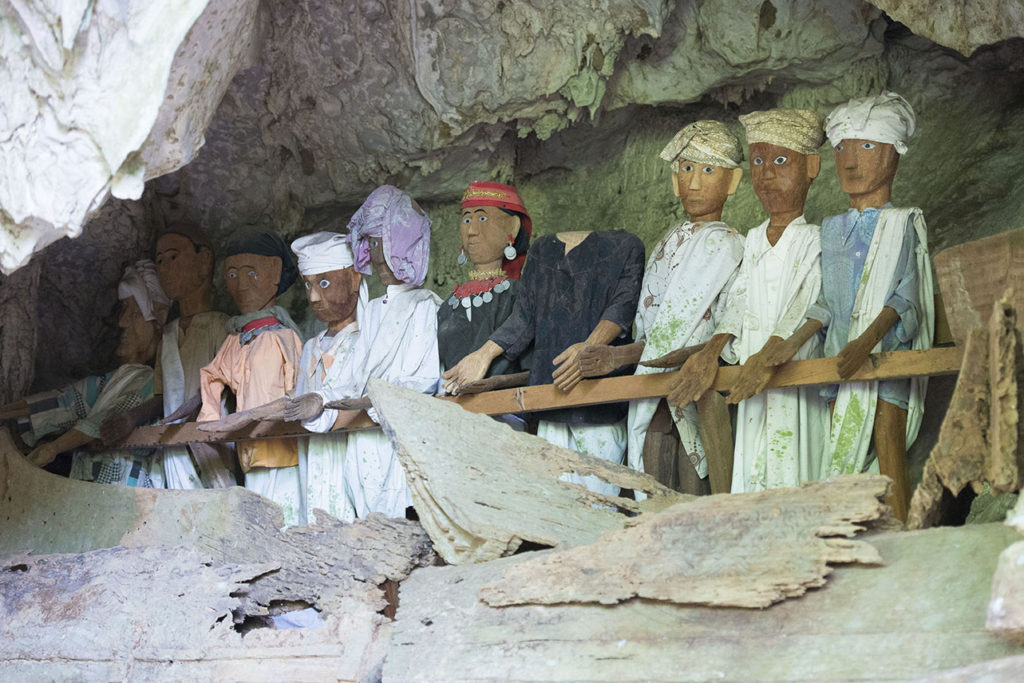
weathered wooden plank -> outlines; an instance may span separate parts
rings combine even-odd
[[[509,679],[539,681],[708,681],[906,680],[978,662],[1024,653],[1024,649],[984,630],[992,574],[1000,551],[1019,537],[1001,524],[878,534],[869,538],[887,563],[880,567],[842,566],[835,569],[826,587],[760,611],[684,606],[637,598],[622,604],[489,607],[478,599],[480,589],[531,558],[526,554],[478,565],[421,569],[403,583],[396,628],[384,670],[384,681],[500,681]],[[632,551],[639,557],[650,556],[640,546]]]
[[[437,551],[448,563],[457,564],[487,561],[514,552],[524,540],[550,546],[593,542],[606,530],[619,528],[644,507],[666,506],[686,498],[660,484],[648,475],[570,450],[558,448],[537,437],[513,430],[508,426],[483,415],[472,414],[451,403],[373,379],[368,390],[386,433],[390,436],[406,474],[415,508]],[[642,505],[631,499],[593,493],[581,485],[560,480],[561,475],[574,472],[582,476],[591,475],[616,486],[642,491],[649,497]]]
[[[1024,680],[1024,656],[1016,656],[991,660],[951,670],[927,675],[918,679],[913,683],[1009,683]]]
[[[677,504],[659,513],[641,516],[622,530],[609,531],[592,544],[545,553],[508,569],[501,578],[482,587],[481,598],[490,605],[593,603],[612,604],[636,597],[685,604],[762,608],[824,585],[834,563],[881,564],[881,558],[869,543],[848,539],[867,528],[894,525],[890,510],[883,502],[890,484],[882,475],[850,475],[808,484],[798,489],[785,488],[744,494],[708,496]]]
[[[987,329],[980,327],[971,331],[965,344],[964,361],[948,408],[942,423],[938,439],[925,464],[921,481],[915,490],[911,502],[907,520],[908,528],[915,529],[928,528],[937,523],[941,515],[941,501],[944,488],[956,494],[973,481],[978,487],[984,478],[984,464],[989,452],[988,437],[989,409],[989,334]]]
[[[584,380],[568,393],[563,393],[552,385],[541,385],[498,390],[443,399],[455,402],[471,412],[495,415],[590,405],[667,395],[673,380],[673,373],[654,374]],[[888,379],[922,375],[956,374],[960,362],[960,350],[954,347],[919,351],[900,351],[873,355],[863,368],[846,380],[839,378],[835,368],[835,359],[819,359],[791,362],[779,368],[769,387],[787,387],[872,379]],[[298,423],[259,422],[233,432],[204,432],[191,423],[137,428],[122,446],[150,446],[270,438],[310,436]],[[739,367],[724,367],[719,370],[714,389],[726,392],[739,373]],[[365,416],[350,425],[347,431],[378,427]],[[355,400],[350,406],[365,405],[359,398]]]
[[[994,633],[1024,645],[1024,541],[1020,541],[1007,548],[1002,552],[993,578],[991,598],[987,612],[987,628]]]
[[[965,345],[968,332],[972,329],[985,326],[993,305],[1003,294],[1008,284],[1024,281],[1024,229],[1017,229],[952,247],[935,254],[933,261],[952,335],[958,345]],[[1018,288],[1013,300],[1014,306],[1019,309],[1024,306],[1024,288]]]
[[[988,437],[990,451],[985,463],[985,478],[995,490],[1013,493],[1021,488],[1021,470],[1018,449],[1021,426],[1018,409],[1019,390],[1018,381],[1020,350],[1020,336],[1016,321],[1017,315],[1013,305],[1014,294],[1011,286],[994,305],[989,322],[989,412]]]

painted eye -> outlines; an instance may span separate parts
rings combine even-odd
[[[310,283],[307,280],[304,284],[307,291],[312,289],[310,288],[312,288]]]
[[[709,175],[714,173],[715,172],[715,168],[711,166],[707,166],[702,169],[704,173]]]
[[[372,238],[368,240],[370,248],[375,248],[380,246],[380,240],[375,238]]]
[[[835,150],[838,152],[842,152],[844,149],[844,145],[842,145],[841,143],[835,146]]]
[[[464,217],[462,222],[467,225],[471,223],[472,222],[472,218],[469,216],[465,216],[467,217]]]
[[[761,157],[754,157],[751,161],[752,165],[756,166],[760,166],[763,165],[764,161]]]
[[[233,272],[228,272],[225,277],[229,279],[233,279],[237,278],[237,273],[232,271]]]
[[[479,221],[482,222],[486,222],[488,218],[486,215],[482,215],[480,216],[479,217]]]
[[[319,285],[321,289],[325,289],[329,287],[331,283],[328,279],[324,279],[320,280]]]
[[[785,164],[788,160],[787,156],[780,155],[773,160],[774,164],[780,166]]]
[[[861,145],[862,148],[866,150],[870,150],[875,148],[876,146],[874,143],[870,142],[863,142]]]
[[[681,166],[681,171],[688,173],[692,172],[694,170],[694,166],[690,164],[686,164],[686,165]]]
[[[258,279],[258,273],[252,270],[247,273],[247,274],[250,278],[254,280]]]

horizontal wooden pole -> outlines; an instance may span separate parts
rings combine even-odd
[[[470,412],[494,415],[576,407],[664,396],[670,391],[679,371],[584,380],[566,394],[552,385],[527,386],[441,399],[454,401]],[[825,358],[790,362],[780,367],[769,383],[769,388],[792,387],[860,381],[957,374],[961,364],[961,348],[949,347],[917,351],[899,351],[872,355],[862,368],[845,381],[838,376],[836,358]],[[269,422],[252,424],[244,429],[229,433],[199,431],[195,423],[140,427],[124,442],[123,446],[148,446],[270,438],[311,436],[298,423]],[[738,365],[719,368],[714,385],[715,390],[727,392],[742,370]],[[377,426],[367,418],[363,417],[344,431],[352,431]]]

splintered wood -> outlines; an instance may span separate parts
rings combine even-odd
[[[835,569],[826,587],[762,610],[726,609],[636,598],[616,605],[581,604],[490,606],[478,599],[482,588],[500,581],[515,568],[533,562],[535,554],[555,555],[555,549],[514,556],[483,564],[419,569],[401,586],[401,608],[384,670],[384,681],[443,681],[449,683],[508,680],[551,681],[806,681],[817,680],[898,681],[1001,657],[1024,654],[1022,647],[985,631],[984,614],[998,553],[1017,538],[1014,531],[998,523],[965,527],[873,534],[870,540],[885,560],[885,566],[843,565]],[[634,547],[630,552],[658,563],[658,554]]]
[[[1018,404],[1021,388],[1019,382],[1021,347],[1016,313],[1013,307],[1014,293],[1011,287],[993,307],[987,328],[979,327],[968,332],[963,364],[937,441],[924,468],[921,482],[915,491],[908,516],[908,528],[927,528],[937,523],[940,517],[943,489],[959,494],[969,483],[979,493],[985,481],[996,491],[1015,491],[1020,489],[1024,472],[1020,446],[1021,442]]]
[[[625,529],[609,532],[591,545],[547,552],[509,568],[504,576],[482,588],[480,597],[489,605],[584,603],[612,604],[637,597],[684,604],[761,608],[825,584],[832,564],[881,564],[882,558],[871,544],[849,538],[867,527],[892,525],[891,513],[882,501],[887,493],[888,479],[878,475],[852,475],[806,485],[799,489],[780,489],[744,494],[710,496],[682,503],[660,513],[641,516]]]
[[[349,525],[318,512],[316,525],[283,529],[279,507],[246,489],[171,491],[116,487],[70,480],[36,469],[14,450],[5,432],[0,432],[0,519],[0,556],[9,558],[0,567],[0,621],[11,630],[0,635],[0,680],[43,678],[173,680],[371,680],[378,676],[389,642],[391,621],[380,612],[388,606],[382,585],[403,580],[417,567],[432,564],[436,559],[425,531],[416,523],[374,515]],[[315,608],[324,622],[319,628],[280,631],[260,627],[242,638],[236,627],[303,606]],[[38,624],[20,633],[12,624]]]
[[[645,509],[659,509],[688,498],[663,486],[647,475],[566,449],[555,447],[543,440],[514,430],[486,416],[469,413],[457,405],[379,381],[371,381],[369,394],[405,470],[415,508],[438,553],[450,564],[482,562],[513,553],[524,540],[546,546],[586,544],[595,541],[604,531],[621,528],[630,517]],[[646,493],[648,500],[644,502],[594,493],[579,485],[558,479],[565,473],[596,476],[609,484]]]

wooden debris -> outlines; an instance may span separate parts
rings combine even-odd
[[[392,625],[367,602],[353,602],[344,610],[329,608],[319,612],[323,622],[316,628],[276,630],[264,622],[247,618],[242,626],[235,625],[245,613],[245,597],[267,572],[274,572],[278,564],[237,564],[218,562],[209,554],[190,547],[120,547],[70,555],[18,556],[0,562],[0,678],[7,680],[330,680],[358,681],[379,679]],[[300,599],[290,607],[305,606]]]
[[[921,482],[915,490],[909,509],[907,524],[910,529],[928,528],[937,523],[941,514],[942,490],[948,489],[957,495],[971,482],[976,482],[979,488],[984,476],[984,465],[988,451],[989,383],[988,357],[989,353],[989,334],[985,328],[975,328],[967,337],[963,364],[936,443],[924,467]]]
[[[962,368],[935,445],[924,468],[921,482],[915,491],[908,516],[908,528],[928,528],[939,521],[943,490],[948,489],[956,496],[969,484],[979,493],[986,484],[996,491],[1017,491],[1024,481],[1024,463],[1020,446],[1024,444],[1018,417],[1021,386],[1017,378],[1022,369],[1020,335],[1012,302],[1015,296],[1011,287],[994,306],[987,328],[976,328],[968,333]]]
[[[405,470],[415,508],[438,553],[450,564],[482,562],[513,553],[524,540],[547,546],[593,543],[604,531],[618,528],[643,509],[661,508],[686,498],[644,474],[553,445],[537,437],[518,432],[486,416],[470,414],[455,404],[376,380],[370,383],[369,394]],[[641,504],[633,500],[594,493],[580,485],[559,480],[561,474],[574,472],[583,476],[593,474],[609,484],[645,492],[650,499]]]
[[[491,607],[477,599],[481,589],[508,574],[513,567],[534,561],[529,553],[484,564],[418,569],[401,587],[399,614],[384,671],[385,681],[494,681],[511,679],[537,681],[711,681],[905,680],[995,658],[1024,654],[1024,649],[984,630],[984,614],[998,553],[1017,539],[1014,531],[998,524],[876,534],[869,539],[887,563],[882,567],[844,566],[835,568],[827,587],[759,611],[685,606],[640,598],[611,606],[590,604]],[[631,553],[652,560],[656,558],[637,547]]]
[[[1013,657],[1006,657],[987,661],[929,675],[916,679],[914,683],[998,683],[1024,680],[1024,655]]]
[[[951,247],[935,255],[933,261],[951,331],[956,344],[963,347],[970,330],[984,326],[995,302],[1002,296],[1008,284],[1024,281],[1024,229],[1018,229]],[[1016,309],[1024,306],[1024,287],[1013,297],[1012,303]]]
[[[676,505],[658,514],[641,516],[625,529],[609,532],[590,545],[543,553],[509,569],[499,580],[484,586],[480,596],[488,605],[591,603],[612,604],[636,597],[685,604],[761,608],[825,584],[832,564],[881,564],[882,559],[869,543],[848,539],[869,526],[892,526],[891,511],[882,503],[890,483],[881,475],[849,475],[809,484],[797,489],[777,489],[753,493],[704,497]]]
[[[731,418],[728,405],[721,394],[715,391],[708,391],[696,404],[700,426],[700,431],[705,451],[710,487],[713,494],[731,492],[734,456],[734,444]]]
[[[994,306],[989,325],[989,374],[990,412],[988,433],[991,453],[986,463],[985,478],[995,490],[1006,492],[1018,491],[1021,485],[1021,470],[1018,452],[1019,432],[1020,428],[1018,406],[1019,389],[1017,380],[1020,369],[1020,334],[1016,326],[1016,313],[1012,303],[1014,296],[1011,286]]]

